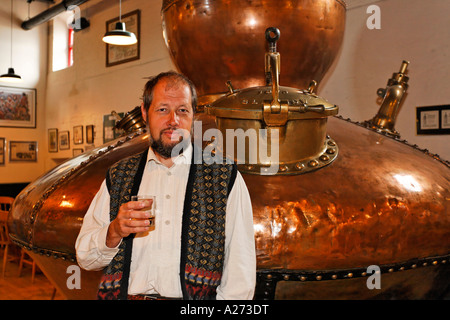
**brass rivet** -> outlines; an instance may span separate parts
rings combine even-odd
[[[334,280],[337,279],[337,275],[332,275],[332,277],[330,277]]]
[[[427,266],[428,265],[426,261],[425,263],[424,261],[423,266]]]
[[[391,267],[388,271],[391,273],[394,271],[393,267],[392,269]]]
[[[316,280],[320,281],[321,279],[322,281],[322,276],[318,275],[317,277],[316,275]]]
[[[280,169],[278,169],[282,172],[284,172],[288,170],[288,167],[284,165],[280,166]]]
[[[326,155],[322,155],[318,158],[322,161],[328,161],[329,159],[330,158]]]
[[[405,268],[404,267],[400,267],[399,270],[399,271],[403,271]]]
[[[335,149],[329,148],[326,150],[327,155],[328,154],[334,154],[335,153]]]
[[[312,160],[308,162],[308,165],[311,167],[315,167],[319,164],[317,160]]]
[[[273,278],[272,277],[272,275],[271,274],[267,274],[266,278],[269,279]]]
[[[417,266],[418,265],[414,264],[410,267],[412,268],[416,268]]]
[[[305,276],[301,276],[300,279],[301,281],[305,281],[306,279],[306,277]]]
[[[361,275],[362,276],[364,277],[368,274],[366,272],[362,272]]]
[[[433,261],[433,265],[437,265],[438,261]]]
[[[284,278],[284,280],[287,280],[285,281],[289,280],[289,275],[285,275]]]
[[[304,167],[305,166],[301,163],[297,163],[295,166],[297,170],[302,170]]]
[[[346,275],[350,278],[353,277],[353,273],[349,273]]]

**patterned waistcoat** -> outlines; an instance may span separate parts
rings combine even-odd
[[[225,233],[225,221],[226,207],[228,195],[234,183],[237,171],[236,166],[229,164],[194,164],[192,159],[184,202],[182,222],[180,277],[183,299],[195,300],[208,299],[216,299],[216,289],[220,283],[223,269]],[[130,201],[131,195],[137,195],[146,163],[148,150],[145,152],[132,156],[118,162],[109,169],[106,178],[110,199],[110,216],[111,222],[116,216],[121,204]],[[127,299],[128,283],[134,234],[123,239],[119,247],[119,251],[104,271],[99,287],[98,294],[98,299]]]

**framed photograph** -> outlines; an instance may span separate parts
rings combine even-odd
[[[11,127],[32,128],[36,128],[36,89],[32,89],[9,87],[0,86],[0,127]]]
[[[70,149],[70,136],[69,131],[63,131],[59,133],[59,149],[62,150],[66,150]]]
[[[6,144],[5,138],[0,138],[0,165],[4,165],[5,163]]]
[[[441,110],[441,128],[444,129],[450,129],[450,107],[449,109],[445,109]]]
[[[86,128],[86,143],[90,144],[94,143],[94,125],[87,125]]]
[[[115,127],[117,120],[115,116],[111,114],[108,114],[103,116],[103,143],[105,143],[113,140],[116,139],[122,135],[123,131],[124,130],[120,130]],[[121,112],[117,113],[120,118],[124,118],[124,114],[125,113]]]
[[[417,134],[426,134],[435,135],[450,134],[450,105],[442,105],[440,106],[435,106],[417,107],[416,110]]]
[[[51,152],[57,152],[58,150],[58,129],[54,128],[50,128],[52,129],[48,129],[48,151]]]
[[[106,44],[106,67],[108,67],[140,59],[140,10],[136,10],[121,16],[123,17],[121,21],[126,24],[126,30],[134,33],[137,39],[138,40],[136,44],[123,46]],[[106,21],[106,30],[110,31],[115,29],[115,24],[119,21],[119,17]]]
[[[78,155],[83,153],[83,149],[81,148],[74,148],[73,151],[73,157],[77,156]]]
[[[37,155],[38,149],[36,141],[9,141],[10,160],[11,162],[15,161],[19,161],[36,162],[37,160]]]
[[[74,144],[82,144],[83,142],[83,126],[81,125],[79,126],[74,126],[73,129],[73,140]]]

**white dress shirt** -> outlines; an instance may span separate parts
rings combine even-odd
[[[193,149],[191,145],[185,152],[174,159],[174,164],[169,168],[159,162],[151,148],[149,148],[147,163],[143,175],[138,194],[156,196],[156,208],[155,229],[148,232],[136,234],[133,244],[128,294],[159,294],[166,297],[182,297],[180,274],[181,236],[183,207]],[[239,171],[227,201],[225,233],[225,245],[224,266],[221,283],[217,289],[217,299],[253,299],[256,280],[256,263],[252,208],[248,190]],[[105,243],[108,227],[110,223],[110,199],[105,180],[103,182],[84,218],[83,224],[76,242],[77,259],[80,266],[87,270],[100,270],[107,266],[118,251],[118,247],[108,248]]]

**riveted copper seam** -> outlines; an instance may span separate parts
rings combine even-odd
[[[277,281],[298,281],[303,282],[326,281],[340,280],[358,278],[370,276],[373,273],[366,273],[369,266],[361,268],[355,268],[335,270],[257,270],[257,286],[255,296],[256,299],[266,299],[270,300],[274,299]],[[430,257],[410,260],[405,262],[399,263],[382,265],[378,266],[381,274],[399,272],[425,267],[444,265],[450,262],[450,254],[442,256]]]

